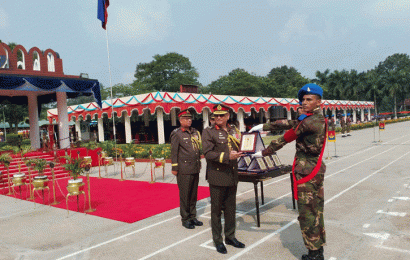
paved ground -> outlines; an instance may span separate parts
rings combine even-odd
[[[203,226],[190,231],[181,226],[178,208],[132,224],[128,224],[73,212],[67,218],[67,211],[42,205],[34,207],[32,203],[0,195],[0,259],[299,259],[305,251],[297,221],[297,212],[293,210],[290,194],[290,183],[288,175],[265,182],[265,205],[261,207],[261,227],[257,229],[256,224],[253,185],[248,183],[239,183],[237,198],[237,238],[246,244],[246,249],[237,249],[227,245],[228,255],[218,254],[212,246],[210,224],[210,209],[209,198],[198,202],[199,219],[205,222]],[[408,170],[408,161],[410,157],[410,121],[386,126],[387,130],[381,133],[381,142],[374,142],[373,128],[354,132],[352,137],[342,138],[338,134],[337,151],[338,158],[325,160],[327,167],[325,186],[325,221],[328,244],[325,248],[325,258],[333,260],[346,259],[410,259],[410,176]],[[293,143],[278,153],[283,162],[291,164],[294,153]],[[147,181],[150,177],[148,168],[144,162],[137,165],[137,180]],[[177,183],[170,173],[168,164],[164,181]],[[109,169],[109,177],[119,178],[118,170]],[[330,155],[334,156],[334,143],[328,145]],[[200,185],[207,185],[202,170]],[[98,174],[98,169],[93,169],[94,175]],[[375,140],[379,140],[378,133]],[[163,175],[158,172],[157,177]]]

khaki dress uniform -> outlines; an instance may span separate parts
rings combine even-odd
[[[200,133],[195,129],[191,127],[188,131],[181,128],[177,128],[172,132],[170,137],[171,141],[171,151],[172,171],[178,171],[177,177],[177,181],[180,197],[180,213],[182,218],[182,222],[190,221],[196,218],[196,209],[199,174],[201,168],[200,155],[200,148],[201,142]]]
[[[222,234],[222,226],[221,221],[222,209],[224,212],[225,225],[224,229],[225,239],[235,239],[235,232],[236,226],[235,222],[236,216],[236,196],[238,180],[238,165],[237,160],[230,160],[229,155],[231,150],[239,151],[240,134],[235,127],[228,125],[228,132],[215,125],[208,128],[204,129],[202,138],[203,150],[207,163],[206,178],[210,186],[211,204],[211,223],[213,240],[215,244],[223,243]]]

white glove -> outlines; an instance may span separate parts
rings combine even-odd
[[[256,131],[260,131],[263,130],[263,124],[260,124],[255,126],[249,130],[249,133]]]
[[[252,157],[253,158],[262,157],[262,151],[258,151],[260,152],[256,152],[256,153],[251,155]]]

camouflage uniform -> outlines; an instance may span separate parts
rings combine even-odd
[[[335,125],[334,118],[330,118],[328,122],[328,131],[335,131]]]
[[[340,122],[342,130],[342,134],[344,135],[346,131],[346,122],[344,116],[342,116],[340,120]]]
[[[314,113],[301,121],[295,120],[280,120],[273,123],[264,125],[263,130],[296,129],[296,150],[294,172],[297,181],[311,173],[317,164],[326,137],[325,120],[319,107],[312,112]],[[299,214],[298,218],[304,242],[306,247],[311,250],[318,250],[326,243],[323,213],[324,207],[324,191],[323,187],[324,175],[326,168],[325,164],[322,162],[320,169],[313,179],[305,183],[298,185],[298,189],[297,193],[299,198],[297,203]],[[269,146],[261,153],[264,156],[271,154],[283,147],[287,143],[283,135],[276,140],[273,140]]]
[[[347,134],[350,135],[351,125],[351,121],[350,117],[347,117],[346,122],[346,124]]]

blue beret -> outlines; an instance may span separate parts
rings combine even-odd
[[[352,114],[348,113],[347,112],[347,116],[350,116]]]
[[[330,116],[328,115],[325,116],[326,118]]]
[[[333,113],[330,117],[334,117]]]
[[[322,88],[318,85],[313,83],[310,83],[305,85],[299,90],[298,95],[299,102],[301,105],[303,98],[303,96],[307,94],[311,94],[318,95],[321,97],[323,96],[323,92]]]

